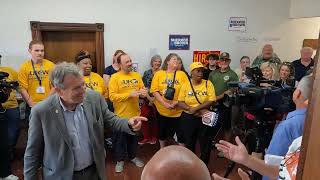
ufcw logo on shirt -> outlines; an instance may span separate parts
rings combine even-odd
[[[131,79],[127,80],[123,80],[122,83],[122,84],[127,85],[138,84],[138,80],[136,79]]]
[[[96,87],[99,85],[98,82],[91,82],[93,83],[88,82],[90,83],[85,83],[87,88]]]
[[[39,76],[44,77],[49,75],[49,71],[48,70],[45,70],[41,71],[36,71],[36,72],[39,77],[41,77]],[[35,76],[34,71],[29,71],[29,79],[34,78],[35,79],[36,78],[36,74]]]
[[[196,91],[196,95],[199,96],[208,96],[208,95],[207,91]],[[194,96],[194,93],[191,91],[189,91],[188,94],[189,97]]]
[[[173,82],[173,80],[171,79],[167,80],[166,80],[161,83],[163,84],[167,84],[171,85]],[[175,84],[178,85],[179,83],[179,81],[177,80],[175,80]]]
[[[137,79],[133,78],[134,79],[130,79],[122,80],[121,83],[120,88],[135,88],[137,87],[139,82],[138,81]]]

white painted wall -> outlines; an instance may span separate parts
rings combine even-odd
[[[0,0],[0,52],[3,56],[2,64],[18,68],[23,61],[28,58],[27,46],[31,38],[29,21],[64,22],[89,23],[105,23],[105,53],[106,65],[110,65],[113,52],[117,49],[122,49],[130,54],[133,60],[139,63],[139,69],[141,73],[149,67],[150,49],[154,49],[164,58],[169,53],[168,46],[168,34],[191,34],[191,51],[174,51],[182,56],[186,67],[191,63],[193,50],[220,50],[230,52],[233,61],[231,66],[236,67],[239,63],[240,56],[249,55],[252,59],[260,53],[263,44],[268,43],[274,44],[274,49],[281,59],[290,60],[299,57],[299,50],[302,44],[302,40],[306,38],[317,38],[320,27],[320,18],[295,20],[289,18],[290,0],[268,0],[267,4],[265,0],[163,0],[85,0],[30,0],[26,1]],[[242,16],[247,17],[248,21],[246,33],[228,31],[228,19],[233,16]],[[258,42],[240,43],[236,40],[240,38],[255,38]]]
[[[290,13],[290,17],[293,18],[297,18],[314,17],[320,17],[320,1],[318,0],[291,0]]]

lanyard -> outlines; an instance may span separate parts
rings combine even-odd
[[[178,71],[174,71],[174,74],[173,79],[171,83],[168,82],[168,72],[166,72],[166,77],[167,85],[168,87],[172,87],[173,89],[175,82],[176,76],[176,72]]]
[[[39,86],[41,87],[42,86],[42,82],[43,70],[43,65],[41,62],[40,70],[39,74],[40,74],[40,78],[39,76],[37,73],[35,69],[34,63],[31,59],[33,70],[33,71],[36,77],[39,82]]]
[[[168,76],[168,72],[166,70],[166,79],[165,80],[167,84],[167,86],[171,86],[170,87],[172,86],[174,82],[172,81],[173,82],[169,82]]]

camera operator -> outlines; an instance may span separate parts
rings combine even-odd
[[[265,157],[265,161],[261,160],[250,155],[248,153],[245,146],[242,143],[238,137],[236,137],[236,141],[237,145],[234,145],[228,142],[224,141],[220,141],[216,146],[218,150],[224,152],[227,158],[238,163],[246,166],[262,175],[267,176],[271,179],[275,179],[279,176],[279,172],[283,173],[283,171],[286,167],[286,163],[283,163],[283,157],[289,152],[293,152],[289,148],[290,144],[295,146],[294,140],[299,139],[303,132],[304,120],[305,122],[306,109],[308,105],[308,99],[310,96],[312,89],[312,76],[308,75],[303,78],[299,83],[297,89],[294,91],[293,100],[296,105],[296,110],[289,113],[286,119],[276,129],[269,146]],[[296,166],[298,164],[293,164]]]
[[[0,137],[1,141],[0,146],[0,179],[7,180],[16,180],[19,178],[11,174],[10,160],[9,157],[9,147],[8,128],[8,123],[9,119],[7,119],[6,114],[5,115],[6,111],[3,106],[2,108],[2,103],[5,103],[8,99],[11,93],[11,90],[6,88],[1,88],[0,95]]]
[[[265,157],[266,161],[273,161],[277,159],[281,160],[281,157],[285,155],[288,150],[289,145],[293,142],[293,140],[301,136],[302,136],[303,132],[304,124],[307,111],[308,103],[308,97],[310,96],[312,89],[312,75],[307,75],[301,79],[296,90],[294,91],[293,96],[293,100],[296,106],[296,110],[289,113],[284,121],[280,123],[278,127],[276,128],[271,141],[268,148],[266,152],[266,156]],[[266,179],[268,178],[263,178]]]
[[[16,91],[12,90],[7,100],[3,103],[2,102],[2,106],[5,110],[4,115],[8,122],[8,141],[9,145],[10,159],[14,159],[14,148],[17,142],[17,141],[19,134],[19,129],[20,113],[17,100],[16,97]],[[9,67],[6,67],[0,66],[0,72],[3,72],[8,73],[9,76],[4,80],[13,81],[18,81],[18,75],[16,71]]]
[[[224,94],[229,92],[229,89],[227,84],[231,81],[239,81],[237,74],[232,70],[231,71],[230,65],[231,61],[229,53],[225,52],[221,53],[220,58],[220,59],[218,64],[220,68],[210,73],[208,80],[210,80],[214,86],[215,87],[215,91],[217,98],[218,104],[216,105],[219,111],[221,119],[220,121],[223,123],[223,127],[226,132],[225,131],[224,139],[226,140],[230,140],[231,132],[230,133],[231,125],[231,108],[229,108],[223,105],[222,101],[223,101]],[[221,157],[223,156],[220,152],[219,156]]]

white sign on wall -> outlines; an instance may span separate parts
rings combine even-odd
[[[231,31],[238,31],[245,32],[246,30],[247,22],[247,18],[245,17],[230,17],[229,21],[228,30]]]

